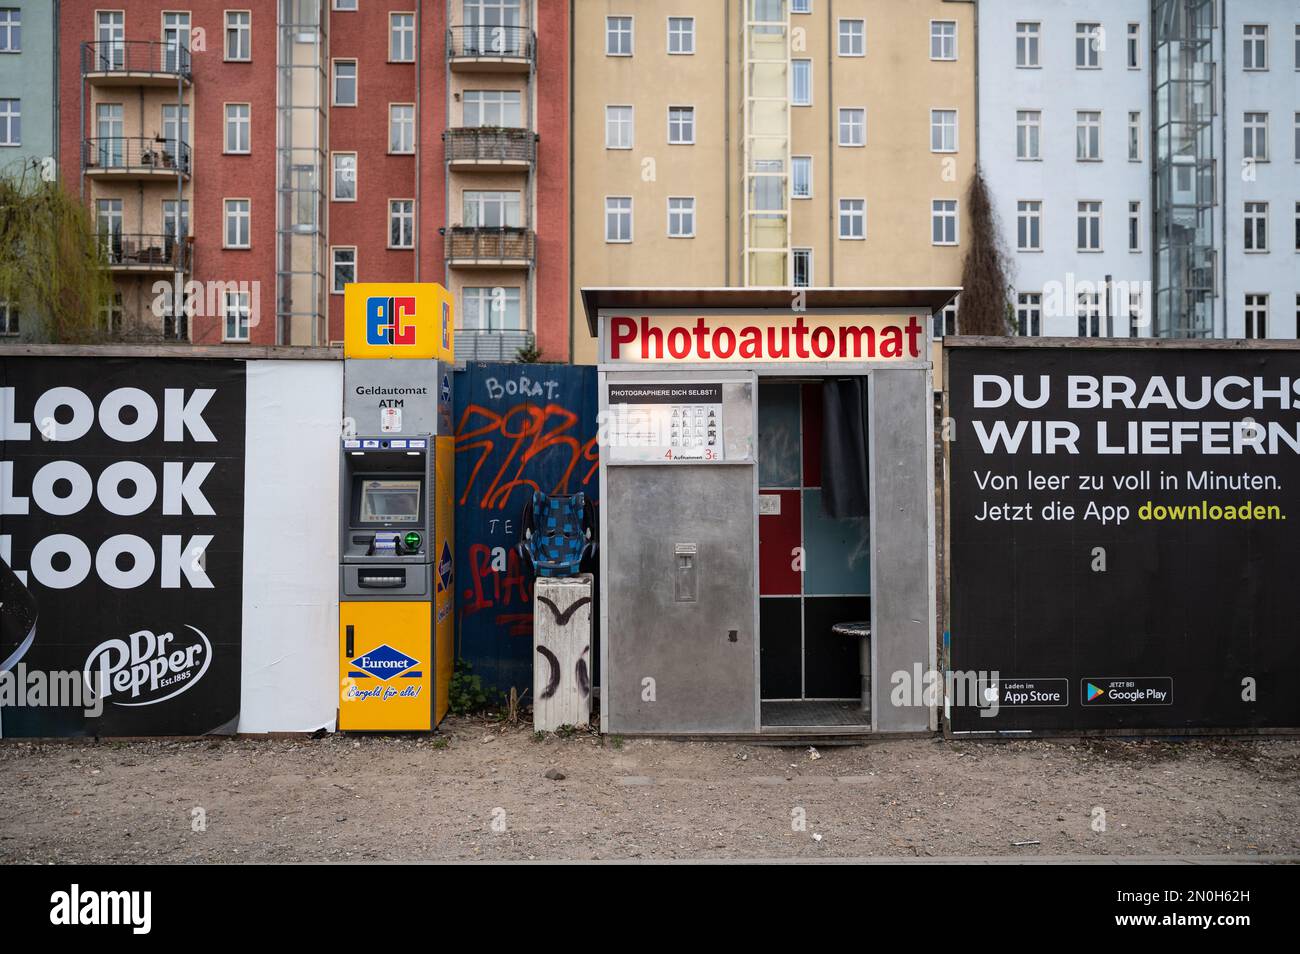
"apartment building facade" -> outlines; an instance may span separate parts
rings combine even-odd
[[[706,4],[637,0],[576,0],[573,30],[573,181],[580,184],[573,211],[574,296],[571,305],[575,361],[594,361],[596,348],[583,323],[577,289],[600,285],[752,286],[954,285],[959,282],[968,223],[961,211],[975,158],[975,7],[969,2],[930,0],[903,4],[879,0],[737,0]]]

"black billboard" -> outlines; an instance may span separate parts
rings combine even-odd
[[[1204,347],[974,347],[947,350],[951,668],[961,684],[979,687],[951,711],[954,731],[1300,727],[1300,355],[1298,349]]]
[[[246,390],[244,363],[232,360],[41,357],[0,357],[0,684],[0,733],[6,737],[92,734],[98,736],[187,735],[236,730],[240,702]]]

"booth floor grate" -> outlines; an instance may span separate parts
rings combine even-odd
[[[810,727],[817,726],[856,726],[869,727],[871,723],[870,712],[861,712],[859,700],[845,701],[797,701],[762,701],[761,706],[761,720],[763,727],[784,726]]]

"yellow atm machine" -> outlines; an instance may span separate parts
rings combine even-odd
[[[453,311],[451,295],[438,284],[350,284],[345,289],[344,430],[340,450],[340,731],[432,731],[446,714],[453,663],[453,568],[452,509],[454,476],[452,435]]]

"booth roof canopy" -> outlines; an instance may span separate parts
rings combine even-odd
[[[789,309],[794,291],[803,293],[805,309],[841,308],[915,310],[926,309],[932,314],[941,310],[961,291],[960,287],[804,287],[796,289],[783,287],[583,287],[582,297],[590,334],[597,335],[599,311],[603,309],[647,310],[652,309],[702,310],[707,309]]]

